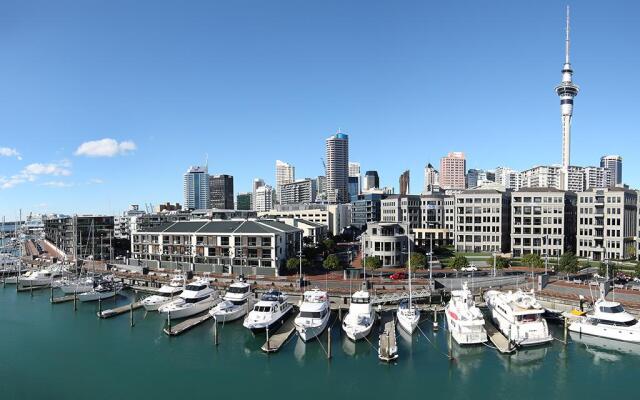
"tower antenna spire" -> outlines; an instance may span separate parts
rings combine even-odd
[[[565,63],[568,64],[570,63],[569,53],[570,47],[570,7],[568,4],[566,7],[566,30],[565,51]]]

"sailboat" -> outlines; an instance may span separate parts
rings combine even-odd
[[[420,318],[420,310],[414,307],[412,299],[412,282],[411,259],[411,241],[407,231],[408,253],[408,275],[409,297],[408,301],[404,300],[401,302],[397,311],[397,317],[399,326],[408,333],[412,334],[418,325]]]

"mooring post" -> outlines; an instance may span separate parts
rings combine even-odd
[[[434,305],[433,314],[433,330],[436,331],[438,330],[437,311],[436,308]]]
[[[74,311],[77,311],[77,287],[74,291],[74,296],[73,301]]]
[[[267,353],[269,353],[270,349],[270,340],[269,333],[269,329],[267,326],[266,331],[266,345]]]
[[[131,303],[130,306],[130,326],[133,327],[134,327],[134,320],[133,307],[133,303]]]
[[[331,328],[330,326],[327,330],[327,358],[330,360],[332,356],[331,339]]]
[[[32,298],[33,296],[33,284],[34,283],[30,282],[30,294]]]
[[[51,284],[50,291],[50,301],[52,304],[54,299],[53,294],[53,287]]]
[[[98,301],[99,307],[99,314],[97,315],[101,316],[102,314],[102,309],[101,300],[103,300],[99,297]]]
[[[218,341],[218,323],[216,318],[214,318],[214,342],[215,346],[218,346],[219,342]]]
[[[169,309],[168,314],[168,329],[169,335],[171,338],[171,312]]]
[[[448,341],[448,345],[449,359],[451,360],[453,359],[452,354],[452,332],[453,331],[449,330]]]
[[[564,317],[564,328],[563,326],[564,334],[564,344],[567,345],[568,340],[567,342],[568,324],[568,318],[566,317]]]

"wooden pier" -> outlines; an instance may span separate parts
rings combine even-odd
[[[175,325],[168,328],[164,328],[164,333],[170,336],[175,336],[179,335],[192,328],[205,322],[212,318],[211,314],[207,311],[206,313],[200,315],[183,321]]]
[[[285,322],[274,332],[270,332],[265,343],[261,348],[264,352],[269,353],[273,353],[279,351],[284,344],[295,331],[295,327],[294,323],[295,317],[293,311]]]
[[[509,340],[489,321],[485,326],[488,336],[490,340],[501,353],[506,354],[512,353],[515,349],[515,346],[512,346]]]
[[[50,302],[53,304],[57,304],[73,301],[75,295],[71,294],[69,295],[67,295],[59,297],[54,297],[50,299]]]
[[[131,311],[132,309],[135,310],[143,306],[140,301],[125,305],[112,309],[105,310],[97,313],[97,317],[105,319],[117,316]],[[71,299],[73,299],[73,295],[71,295]]]

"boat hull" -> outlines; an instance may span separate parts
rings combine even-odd
[[[290,304],[286,311],[281,314],[277,319],[267,322],[254,323],[245,319],[243,326],[250,330],[254,333],[259,333],[264,332],[268,329],[271,330],[275,327],[280,326],[284,321],[284,320],[290,313],[294,309]]]
[[[120,290],[119,289],[114,291],[96,292],[92,292],[94,291],[82,293],[78,295],[78,300],[82,302],[88,302],[102,300],[110,298],[115,297]]]
[[[575,321],[570,324],[568,328],[571,332],[593,336],[611,340],[633,343],[640,343],[640,330],[636,329],[631,329],[621,326],[611,326],[605,327],[599,324],[591,324],[580,321]]]
[[[188,303],[193,305],[188,307],[166,308],[160,307],[158,311],[163,314],[170,314],[172,319],[178,319],[185,318],[207,311],[213,307],[222,300],[218,298],[209,298],[209,299],[201,301],[197,303]]]
[[[93,286],[92,285],[84,284],[80,284],[76,285],[63,285],[59,287],[61,291],[65,294],[69,294],[80,293],[90,292],[93,288]]]
[[[235,321],[241,318],[246,315],[247,311],[247,305],[239,305],[231,308],[232,309],[220,310],[211,309],[210,313],[214,318],[218,322],[228,322]]]
[[[321,322],[321,323],[315,326],[307,326],[303,325],[295,324],[296,330],[301,339],[305,342],[309,341],[319,336],[323,333],[326,328],[328,324],[330,313],[327,313],[327,315]]]
[[[399,325],[401,329],[410,334],[413,334],[418,325],[420,318],[419,310],[415,310],[415,316],[413,317],[404,315],[400,313],[397,314],[398,325]]]
[[[460,345],[472,345],[484,343],[488,341],[488,336],[483,324],[479,324],[477,323],[465,325],[462,321],[454,319],[450,314],[449,309],[445,309],[445,314],[448,328],[451,332],[453,339]]]
[[[375,318],[371,317],[371,323],[367,326],[362,325],[358,325],[352,326],[343,322],[342,328],[345,333],[349,339],[355,342],[363,339],[367,337],[370,333],[372,329],[375,322]],[[349,313],[345,317],[345,321],[348,319]]]

